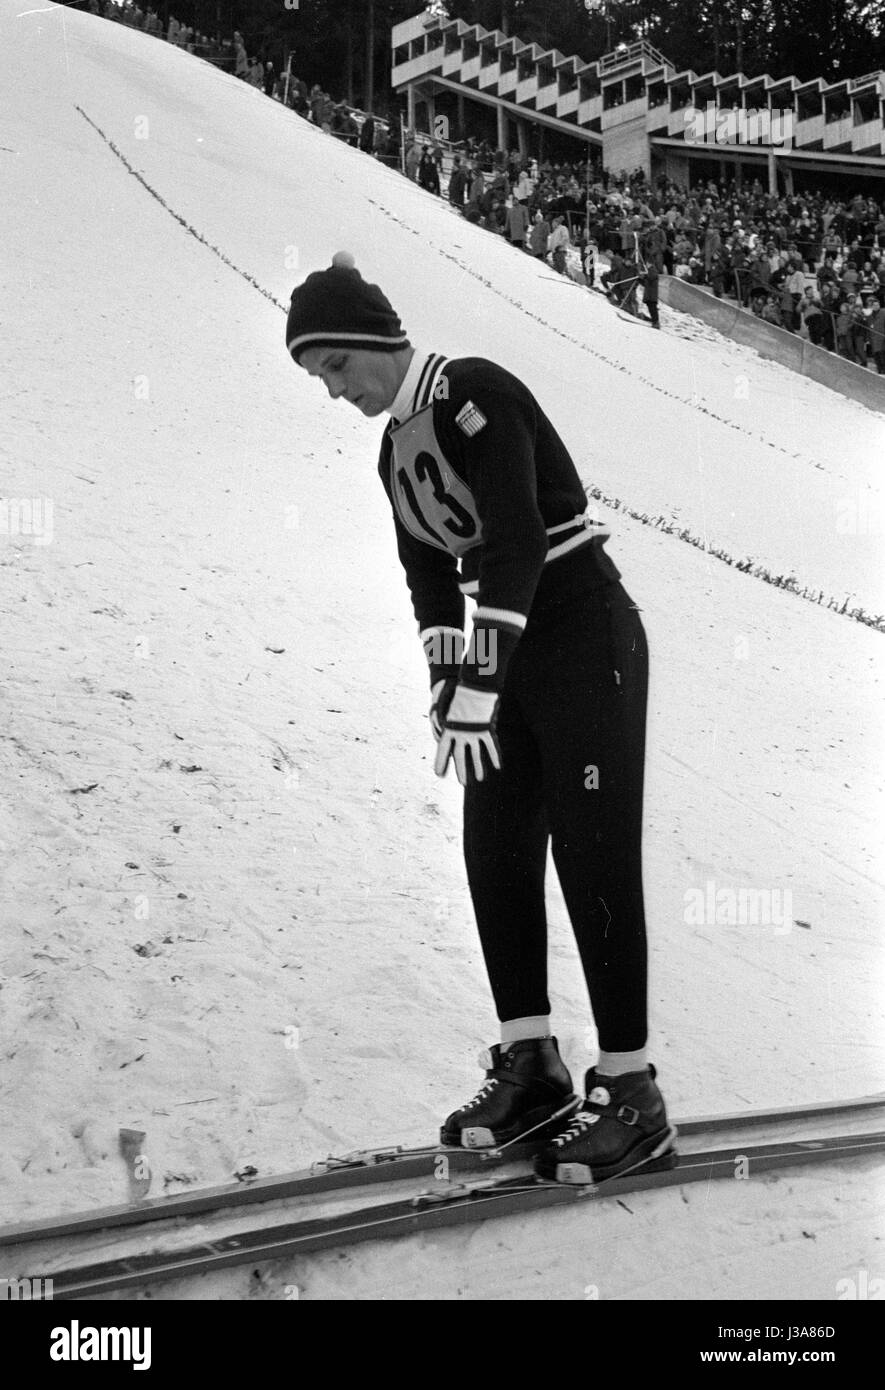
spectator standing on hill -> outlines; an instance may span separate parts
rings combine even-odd
[[[552,267],[560,274],[566,274],[567,254],[567,248],[570,244],[570,239],[563,215],[559,214],[553,218],[553,224],[548,243],[548,250],[550,254]]]
[[[331,134],[335,115],[335,106],[329,94],[324,92],[320,110],[320,122],[321,128],[325,134]]]
[[[527,170],[523,169],[518,178],[516,183],[515,194],[520,201],[528,205],[531,202],[535,187],[534,181]]]
[[[821,326],[821,345],[829,351],[833,352],[837,351],[835,328],[836,317],[839,309],[839,296],[834,286],[830,284],[824,284],[820,292],[820,305],[822,321]]]
[[[459,211],[463,210],[466,187],[466,177],[465,170],[460,156],[455,155],[449,180],[448,193],[449,202]]]
[[[413,181],[417,181],[418,174],[418,170],[422,160],[422,151],[418,142],[413,136],[407,146],[405,157],[406,174]]]
[[[866,353],[868,338],[868,315],[859,296],[852,296],[854,301],[849,311],[850,315],[848,333],[848,339],[851,358],[859,365],[865,367],[867,362]]]
[[[472,169],[468,190],[468,200],[478,202],[483,197],[485,190],[485,181],[484,176],[477,163]]]
[[[361,129],[359,137],[359,146],[360,150],[366,153],[372,153],[374,148],[375,122],[373,116],[370,114],[366,116]]]
[[[529,226],[529,218],[527,208],[516,199],[512,199],[507,211],[506,231],[511,244],[520,250],[525,250],[525,244]]]
[[[785,324],[789,320],[787,326],[795,329],[798,325],[798,307],[806,289],[806,283],[805,276],[798,264],[794,263],[784,282],[784,288],[790,299],[788,315],[785,315]]]
[[[510,183],[505,169],[501,168],[497,168],[493,173],[490,186],[493,196],[503,203],[510,196],[511,188]]]
[[[885,309],[876,296],[870,299],[870,316],[868,327],[871,350],[879,375],[885,375]]]
[[[738,237],[731,243],[730,252],[731,290],[739,303],[743,303],[748,275],[747,270],[748,261],[747,254],[742,242]]]
[[[748,269],[747,291],[750,302],[757,296],[767,297],[771,276],[771,269],[762,247],[757,247],[749,264]]]
[[[529,240],[529,248],[533,256],[540,259],[545,259],[547,252],[547,246],[551,231],[550,224],[538,209],[531,229]]]
[[[795,331],[797,327],[795,312],[796,302],[789,288],[786,278],[781,281],[778,291],[779,304],[782,326],[790,331]]]
[[[243,80],[247,80],[249,71],[248,60],[242,36],[239,31],[235,31],[234,36],[234,53],[235,63],[234,68],[235,76]],[[170,19],[170,29],[172,22]]]
[[[622,255],[627,255],[632,251],[634,244],[634,233],[632,217],[626,214],[621,218],[619,226],[620,248]]]
[[[430,192],[439,195],[440,189],[438,170],[429,150],[425,147],[421,155],[417,172],[417,181],[421,187]]]
[[[705,278],[711,280],[715,263],[720,254],[722,246],[721,236],[718,227],[712,224],[705,226],[702,249]]]
[[[355,146],[358,139],[359,131],[355,120],[344,102],[339,102],[333,107],[332,131],[337,137],[351,146]]]
[[[654,265],[659,274],[664,270],[664,255],[667,245],[667,237],[662,225],[662,220],[660,216],[655,216],[653,223],[644,234],[642,238],[642,248],[646,261]]]
[[[730,274],[730,266],[724,247],[720,245],[714,256],[710,266],[709,279],[711,287],[717,298],[721,298],[724,292],[726,279]],[[705,278],[705,266],[700,266],[700,283]]]
[[[850,334],[854,301],[854,296],[849,296],[840,304],[835,321],[835,333],[836,351],[842,356],[853,361],[853,352]]]
[[[388,118],[388,123],[386,131],[380,121],[376,123],[376,128],[374,138],[374,149],[375,157],[387,163],[397,164],[399,155],[399,144],[392,119]]]

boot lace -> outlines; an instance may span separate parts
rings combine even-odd
[[[497,1077],[487,1077],[476,1096],[462,1107],[462,1112],[473,1110],[486,1100],[493,1090],[500,1083]],[[485,1050],[479,1054],[478,1064],[486,1070],[490,1070],[495,1063],[490,1050]]]
[[[486,1080],[475,1097],[470,1101],[466,1103],[462,1110],[469,1111],[474,1109],[487,1099],[496,1086],[500,1084],[498,1078],[491,1078]]]
[[[554,1138],[553,1143],[558,1146],[562,1146],[574,1139],[578,1139],[594,1124],[601,1118],[601,1114],[595,1109],[588,1107],[607,1107],[611,1102],[611,1094],[605,1087],[595,1086],[590,1092],[584,1106],[575,1113],[566,1129],[559,1135]]]
[[[582,1136],[593,1124],[597,1123],[601,1116],[593,1111],[585,1110],[579,1110],[574,1116],[566,1129],[551,1141],[557,1146],[562,1146],[569,1142]]]

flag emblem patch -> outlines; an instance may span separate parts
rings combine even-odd
[[[487,419],[479,409],[472,401],[468,401],[456,415],[456,422],[464,433],[470,437],[475,436],[487,423]]]

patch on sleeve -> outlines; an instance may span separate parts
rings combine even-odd
[[[479,409],[472,401],[468,401],[456,415],[456,422],[464,433],[470,437],[475,436],[487,423],[487,419]]]

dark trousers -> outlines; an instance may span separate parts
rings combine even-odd
[[[494,1000],[500,1020],[547,1014],[547,930],[544,887],[548,840],[576,938],[602,1050],[631,1051],[645,1046],[647,956],[641,868],[642,807],[648,667],[646,638],[639,614],[620,583],[600,583],[554,607],[534,606],[511,663],[499,708],[498,733],[503,768],[465,790],[464,849],[471,894]]]

